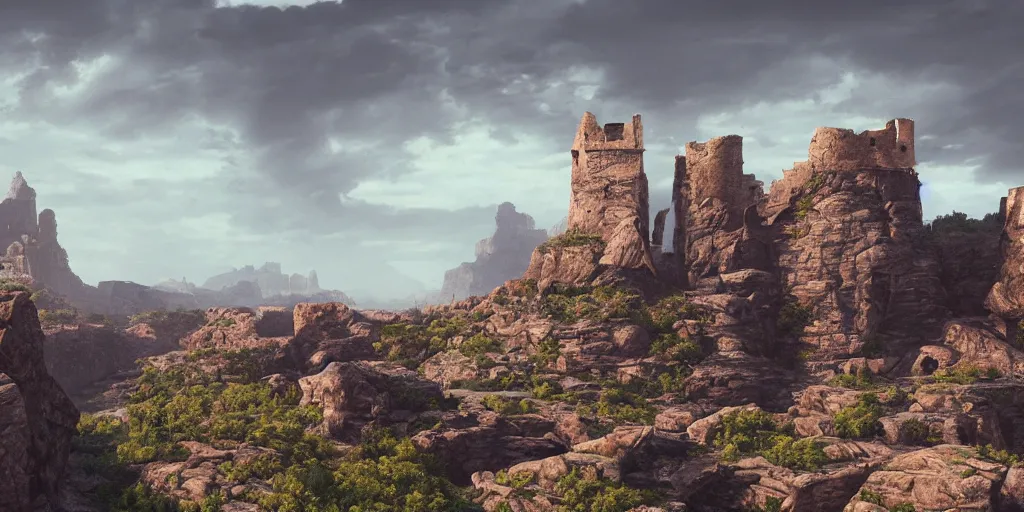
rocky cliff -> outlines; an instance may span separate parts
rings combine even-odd
[[[15,512],[50,510],[57,506],[71,442],[79,417],[78,411],[58,384],[47,371],[44,359],[44,335],[38,321],[36,308],[24,292],[0,293],[0,476],[0,510]]]
[[[476,243],[476,261],[463,263],[459,267],[446,271],[440,297],[440,301],[461,300],[472,295],[484,295],[508,280],[520,276],[526,269],[534,249],[549,237],[543,229],[536,229],[533,218],[524,213],[517,212],[514,204],[506,202],[500,205],[495,216],[496,230],[493,236]]]

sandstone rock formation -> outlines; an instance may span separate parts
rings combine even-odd
[[[506,281],[518,277],[527,269],[532,251],[549,237],[544,230],[536,229],[533,218],[526,214],[517,212],[513,204],[507,202],[499,205],[495,219],[497,228],[493,236],[482,240],[476,245],[476,261],[468,262],[446,272],[440,296],[440,301],[460,300],[473,295],[485,295]]]
[[[36,308],[24,292],[16,292],[0,295],[0,405],[0,475],[0,509],[13,512],[28,512],[56,505],[73,435],[79,418],[78,411],[58,384],[47,371],[43,357],[44,335],[38,323]]]
[[[6,197],[0,205],[0,225],[5,227],[0,233],[0,245],[5,251],[0,257],[0,277],[44,286],[69,298],[80,299],[89,292],[82,281],[71,271],[67,253],[57,241],[57,224],[53,210],[46,209],[36,214],[36,191],[30,187],[22,174],[17,171]]]
[[[1001,245],[1003,261],[1000,279],[993,287],[986,301],[986,306],[995,314],[1008,319],[1024,319],[1024,186],[1011,189],[1003,204],[1000,214],[1006,220]]]

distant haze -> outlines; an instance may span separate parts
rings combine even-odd
[[[996,210],[1008,187],[1024,184],[1024,97],[1021,93],[1024,4],[1017,2],[930,0],[849,2],[622,0],[354,0],[310,3],[142,0],[4,0],[0,8],[0,178],[21,170],[38,193],[38,207],[55,209],[61,244],[68,250],[73,270],[89,283],[116,278],[150,284],[171,278],[200,282],[229,268],[276,260],[288,273],[317,270],[321,287],[361,296],[396,298],[440,288],[445,270],[474,259],[474,243],[493,234],[495,206],[508,200],[546,229],[567,214],[571,140],[582,112],[593,111],[601,123],[626,121],[634,112],[643,114],[652,208],[668,206],[674,157],[686,142],[735,132],[744,136],[746,169],[768,184],[795,161],[803,160],[814,127],[880,128],[893,116],[917,120],[917,150],[926,218],[958,209],[977,217]]]

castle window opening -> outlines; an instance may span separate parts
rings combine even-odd
[[[606,137],[606,141],[616,141],[624,139],[624,123],[609,123],[604,125],[604,130]]]
[[[905,145],[901,145],[900,147],[900,151],[902,152],[906,152],[907,150],[907,146]]]
[[[579,150],[571,150],[571,153],[574,165],[578,165]]]
[[[869,141],[869,145],[873,147],[876,146],[876,138],[872,137],[871,137]]]

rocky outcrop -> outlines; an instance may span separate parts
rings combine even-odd
[[[64,326],[47,330],[45,341],[45,358],[47,370],[65,390],[74,391],[118,373],[134,369],[138,359],[157,355],[177,349],[177,340],[158,337],[156,332],[144,324],[127,331],[121,331],[112,327],[93,324],[81,324],[76,326]]]
[[[36,308],[25,293],[17,292],[0,295],[0,405],[0,474],[5,475],[0,484],[0,509],[13,512],[26,512],[56,505],[62,479],[79,416],[79,412],[58,384],[47,371],[44,359],[44,335],[38,321]]]
[[[818,361],[847,357],[857,353],[867,342],[897,351],[937,338],[948,315],[938,265],[923,226],[917,173],[913,170],[912,121],[903,119],[890,122],[884,130],[864,132],[858,135],[849,130],[819,129],[810,143],[809,160],[784,173],[783,179],[773,184],[764,211],[769,223],[777,229],[778,265],[784,282],[788,284],[794,308],[805,308],[810,314],[797,336],[815,350],[809,359]]]
[[[999,278],[986,299],[986,307],[995,314],[1007,319],[1019,320],[1024,318],[1024,187],[1018,187],[1010,190],[1000,214],[1006,220],[1001,242],[1002,266]]]
[[[383,362],[371,363],[366,362],[342,363],[332,362],[320,373],[303,378],[298,382],[303,394],[301,403],[320,406],[323,410],[322,431],[336,439],[350,441],[358,438],[363,427],[372,422],[382,426],[411,420],[415,413],[439,409],[444,401],[440,386],[432,382],[421,379],[416,373],[398,365]]]
[[[0,232],[0,248],[5,251],[0,257],[0,277],[31,283],[37,288],[45,287],[61,295],[77,300],[82,300],[92,291],[71,271],[67,253],[57,241],[57,225],[54,210],[46,209],[36,214],[36,191],[30,187],[21,172],[17,172],[6,197],[0,205],[0,226],[4,227]]]
[[[527,268],[534,249],[548,238],[547,231],[535,228],[534,219],[526,214],[517,212],[513,204],[507,202],[499,205],[495,218],[496,228],[494,235],[478,242],[476,248],[476,261],[468,262],[446,272],[440,296],[441,301],[460,300],[472,295],[486,295],[506,281],[520,276]]]
[[[274,308],[244,308],[217,307],[206,310],[206,323],[180,342],[182,347],[193,350],[203,348],[232,349],[256,348],[267,346],[278,346],[287,343],[291,337],[293,329],[286,310]]]

